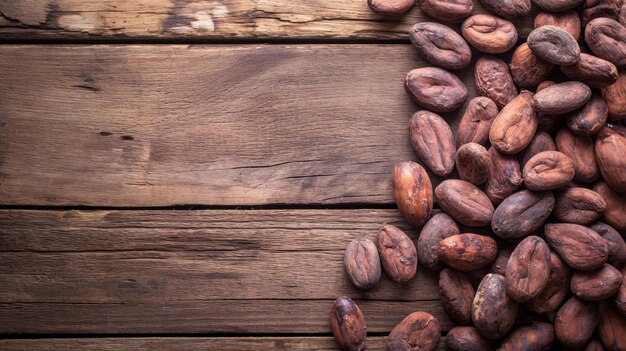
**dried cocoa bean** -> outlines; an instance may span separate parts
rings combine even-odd
[[[608,263],[616,267],[619,267],[626,263],[626,244],[623,238],[619,233],[619,232],[609,225],[602,222],[595,222],[590,228],[598,233],[608,245]]]
[[[471,321],[471,309],[475,291],[468,277],[462,272],[448,268],[444,268],[439,275],[439,287],[442,299],[444,309],[450,318],[457,324],[468,325]]]
[[[518,92],[510,72],[507,64],[499,58],[491,56],[483,56],[476,61],[474,72],[475,83],[478,93],[491,99],[501,108],[503,107],[517,96]]]
[[[600,319],[597,330],[598,337],[605,348],[610,351],[621,351],[626,350],[626,317],[622,315],[614,308],[605,303],[601,310]]]
[[[507,292],[512,299],[520,303],[526,302],[537,296],[547,285],[551,266],[550,249],[543,239],[537,236],[530,236],[520,242],[513,252],[508,262],[505,275]]]
[[[556,84],[556,82],[547,80],[548,81],[544,81],[539,84],[536,89],[536,92],[538,92],[548,87]]]
[[[592,20],[599,17],[605,17],[617,20],[619,16],[621,0],[585,0],[581,6],[582,26],[584,27]]]
[[[575,170],[572,160],[564,154],[556,151],[544,151],[532,157],[524,167],[523,176],[526,187],[531,190],[540,191],[553,190],[564,186],[574,178]]]
[[[577,224],[561,223],[545,224],[544,231],[545,237],[551,246],[569,266],[577,270],[586,271],[594,270],[599,268],[608,260],[608,246],[602,237],[597,233],[591,229]]]
[[[533,0],[534,3],[540,8],[545,11],[556,12],[561,12],[569,10],[574,8],[583,2],[583,0]]]
[[[493,349],[490,341],[482,336],[474,326],[456,326],[449,330],[446,339],[446,350],[453,351],[465,351],[480,350],[489,351]]]
[[[371,10],[376,13],[387,16],[397,16],[407,12],[414,6],[415,0],[368,0],[368,4]]]
[[[498,152],[493,146],[488,150],[492,162],[490,175],[485,187],[485,193],[494,204],[498,204],[514,192],[522,182],[523,180],[519,164],[516,157],[511,155],[505,155]]]
[[[612,125],[608,124],[598,132],[595,144],[595,154],[600,171],[606,183],[619,193],[626,193],[626,136],[621,135]]]
[[[622,232],[626,231],[626,197],[616,192],[605,182],[600,182],[593,186],[593,190],[600,194],[607,204],[604,214],[604,220],[610,225],[619,231]]]
[[[608,107],[608,117],[612,120],[621,120],[626,119],[626,70],[621,70],[618,75],[618,80],[614,84],[602,89],[602,95],[605,100]]]
[[[436,112],[451,112],[456,110],[466,102],[468,94],[467,89],[463,83],[455,75],[437,67],[423,67],[412,70],[408,73],[405,79],[405,88],[415,103],[424,108]]]
[[[525,307],[532,312],[543,314],[555,311],[560,307],[569,291],[570,279],[571,273],[569,268],[559,256],[555,253],[551,251],[550,256],[550,273],[547,285],[536,297],[526,302]]]
[[[366,344],[366,326],[363,314],[357,305],[348,296],[341,296],[336,299],[330,314],[330,322],[332,331],[337,342],[341,349],[348,351],[358,351],[365,350]]]
[[[420,227],[427,221],[431,214],[433,203],[433,199],[432,184],[428,175],[422,166],[413,162],[403,162],[395,165],[393,173],[393,187],[394,197],[400,211],[408,223]]]
[[[582,82],[593,88],[604,88],[616,82],[618,78],[618,72],[616,66],[612,63],[603,59],[587,54],[581,52],[580,59],[576,64],[569,66],[562,66],[561,70],[569,79]]]
[[[556,146],[550,135],[545,132],[541,131],[536,133],[528,146],[524,149],[520,155],[520,161],[522,168],[523,168],[530,158],[539,153],[545,151],[556,151]]]
[[[395,281],[401,283],[411,280],[415,275],[417,270],[418,258],[417,252],[413,242],[401,229],[389,224],[385,224],[380,230],[377,237],[377,247],[382,265],[387,275]]]
[[[498,113],[498,108],[492,100],[486,97],[479,96],[470,100],[461,120],[457,130],[457,148],[464,144],[472,142],[480,144],[484,146],[488,141],[489,130],[491,127],[493,121]]]
[[[555,199],[552,192],[535,192],[528,190],[523,190],[513,194],[505,199],[496,209],[492,217],[491,225],[495,234],[508,241],[513,241],[524,237],[533,233],[543,226],[543,224],[549,217],[555,205]]]
[[[621,272],[623,279],[620,288],[617,293],[613,298],[613,301],[617,309],[622,316],[626,317],[626,266],[621,267]]]
[[[545,25],[552,25],[560,28],[571,34],[576,41],[580,38],[581,30],[581,20],[576,10],[570,10],[568,11],[560,12],[556,13],[552,12],[541,12],[536,15],[534,22],[534,29]]]
[[[462,23],[461,30],[463,36],[467,41],[471,45],[478,50],[487,53],[494,54],[498,54],[507,52],[516,44],[518,37],[517,31],[512,23],[501,18],[485,14],[479,14],[468,18]]]
[[[409,124],[409,129],[412,146],[421,160],[434,174],[444,177],[448,175],[453,171],[455,164],[455,153],[456,151],[454,138],[449,125],[443,118],[436,114],[425,110],[422,110],[415,113],[411,118]]]
[[[530,325],[521,327],[513,331],[503,342],[498,349],[498,351],[541,350],[550,350],[555,340],[555,334],[553,324],[542,322],[538,322]]]
[[[540,58],[556,65],[573,65],[579,60],[580,52],[580,48],[576,40],[570,33],[556,26],[546,25],[534,29],[528,36],[527,42],[532,51]]]
[[[434,18],[445,22],[450,21],[454,22],[459,21],[470,16],[473,10],[473,0],[447,0],[443,1],[439,0],[418,0],[418,5],[423,12]]]
[[[386,341],[385,351],[434,351],[440,338],[441,328],[437,319],[432,315],[426,312],[414,312],[408,316],[397,325],[394,328],[390,333]]]
[[[472,320],[475,326],[480,333],[487,338],[492,339],[497,339],[507,334],[513,327],[517,316],[518,308],[518,304],[507,295],[505,285],[505,277],[501,275],[491,273],[486,275],[480,284],[476,292],[472,307]]]
[[[570,187],[557,194],[554,212],[555,217],[562,222],[586,225],[601,217],[605,210],[606,204],[603,198],[597,193],[589,189],[577,187]]]
[[[499,250],[498,255],[492,264],[491,267],[490,273],[496,273],[504,276],[506,273],[506,268],[512,252],[511,250]]]
[[[555,138],[557,150],[570,158],[574,164],[575,174],[574,179],[580,182],[591,183],[598,179],[600,172],[595,158],[594,143],[590,136],[584,135],[576,135],[566,128],[561,128]]]
[[[491,160],[488,151],[482,145],[475,143],[467,143],[458,148],[456,155],[456,167],[460,179],[467,181],[475,185],[480,185],[487,181],[490,173]]]
[[[561,345],[566,347],[577,348],[585,346],[590,339],[599,321],[597,308],[595,303],[588,302],[581,300],[576,297],[571,297],[557,312],[555,323],[555,334],[558,341]]]
[[[488,197],[480,189],[469,182],[457,179],[448,179],[439,184],[435,190],[435,198],[442,209],[460,223],[472,227],[479,227],[487,225],[490,223],[494,208]]]
[[[592,271],[584,272],[579,271],[574,273],[571,280],[571,290],[579,299],[590,301],[598,301],[603,300],[617,293],[623,281],[622,273],[610,264],[604,264],[600,269]]]
[[[600,342],[596,340],[592,340],[585,346],[584,351],[604,351],[604,349]]]
[[[411,27],[409,34],[410,39],[417,52],[427,61],[434,65],[445,69],[454,70],[462,69],[470,63],[472,55],[469,46],[461,36],[452,29],[442,24],[431,22],[421,22]]]
[[[456,234],[460,234],[459,228],[453,219],[448,215],[444,213],[438,213],[428,220],[422,229],[419,238],[418,238],[417,249],[419,260],[423,266],[432,271],[437,271],[443,269],[443,263],[439,259],[437,250],[442,240]]]
[[[380,258],[375,244],[369,238],[362,238],[354,239],[347,247],[344,254],[344,266],[349,279],[356,288],[363,289],[368,289],[376,285],[380,278],[381,273]]]
[[[530,49],[527,43],[523,43],[513,53],[509,66],[512,77],[515,83],[521,88],[530,89],[535,87],[547,78],[555,65],[543,60],[534,54]]]
[[[534,95],[532,102],[533,108],[538,112],[548,114],[561,114],[573,111],[585,105],[590,98],[592,93],[590,88],[586,85],[579,82],[570,81],[564,83],[556,84],[546,88]]]
[[[441,241],[438,250],[439,259],[449,266],[457,270],[466,272],[479,269],[488,265],[496,258],[498,251],[497,243],[493,238],[486,236],[475,234],[468,233],[451,236]]]
[[[584,107],[570,115],[567,120],[567,125],[573,133],[580,135],[591,135],[597,133],[606,123],[608,116],[608,107],[604,99],[599,94],[592,94],[590,100],[586,103]]]
[[[527,91],[522,91],[519,95],[509,102],[500,112],[496,117],[490,129],[489,138],[492,145],[500,152],[506,154],[515,154],[521,152],[531,141],[537,129],[538,123],[537,116],[532,106],[533,94]]]
[[[489,11],[499,16],[507,18],[512,18],[524,16],[530,13],[531,7],[531,0],[480,0],[480,3]]]
[[[594,54],[599,57],[613,63],[617,66],[622,66],[626,65],[626,29],[620,23],[613,19],[607,18],[596,18],[588,23],[585,28],[585,39],[587,44]]]

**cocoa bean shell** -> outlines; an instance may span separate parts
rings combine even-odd
[[[480,185],[487,181],[490,173],[491,161],[488,151],[482,145],[475,143],[467,143],[458,148],[456,155],[456,168],[460,179],[467,181],[475,185]]]
[[[590,339],[595,329],[599,322],[597,307],[595,303],[585,301],[581,300],[576,297],[572,297],[558,310],[554,325],[556,338],[561,345],[566,347],[577,348],[585,346]]]
[[[574,178],[575,172],[574,164],[570,158],[561,152],[555,151],[544,151],[534,156],[528,161],[524,167],[523,174],[524,183],[528,189],[538,191],[544,191],[557,189],[564,186]]]
[[[438,250],[441,240],[460,233],[459,229],[455,221],[448,215],[443,213],[436,214],[428,220],[422,229],[417,244],[417,249],[419,261],[423,266],[432,271],[437,271],[443,269],[443,264],[438,256]]]
[[[428,110],[435,112],[451,112],[456,110],[464,104],[467,99],[468,94],[467,89],[461,80],[451,73],[436,67],[423,67],[412,70],[408,73],[405,79],[405,89],[415,103]]]
[[[556,201],[553,213],[558,220],[562,222],[586,225],[601,217],[606,208],[606,203],[600,195],[594,191],[589,189],[577,187],[570,187],[556,194]]]
[[[516,157],[512,155],[505,155],[499,152],[492,146],[488,151],[492,162],[490,175],[485,186],[485,193],[494,204],[498,204],[513,193],[523,181],[522,175],[518,161]]]
[[[494,207],[484,192],[469,182],[457,179],[449,179],[440,183],[435,190],[435,197],[440,207],[457,221],[462,224],[472,227],[481,227],[489,224],[494,211]]]
[[[626,119],[626,70],[621,70],[618,75],[618,80],[613,84],[602,89],[602,95],[608,107],[608,118],[613,121]]]
[[[485,337],[489,339],[497,339],[507,334],[513,327],[517,316],[518,308],[518,304],[509,297],[506,292],[506,285],[504,276],[491,273],[486,275],[480,284],[476,292],[472,307],[472,321],[479,332]]]
[[[418,258],[417,251],[413,242],[408,235],[398,228],[389,224],[385,224],[380,230],[377,237],[377,246],[382,266],[389,277],[395,281],[401,283],[407,282],[413,278],[417,272]]]
[[[596,162],[594,143],[590,136],[584,135],[576,135],[567,128],[561,128],[557,134],[555,140],[558,151],[566,155],[573,162],[575,173],[574,179],[580,182],[591,183],[597,180],[600,175],[600,171]]]
[[[583,0],[533,0],[534,3],[541,9],[545,11],[556,12],[561,12],[565,11],[570,10],[581,4]]]
[[[351,351],[358,351],[365,350],[366,344],[366,326],[363,314],[357,305],[348,296],[340,296],[335,301],[330,316],[331,329],[338,345],[344,350]]]
[[[524,306],[530,311],[537,313],[544,314],[556,311],[562,304],[569,291],[571,271],[562,259],[555,252],[550,252],[550,272],[548,282],[546,286],[537,296],[526,302]]]
[[[555,205],[555,198],[552,192],[535,192],[528,190],[523,190],[513,194],[505,199],[496,209],[492,217],[491,227],[495,234],[508,241],[513,241],[524,237],[533,233],[542,227],[544,222],[548,219]]]
[[[457,148],[464,144],[472,142],[480,144],[484,146],[488,142],[489,132],[493,121],[498,113],[498,108],[493,100],[486,97],[479,96],[470,100],[458,126],[456,142],[457,142]]]
[[[536,87],[549,76],[554,67],[553,64],[543,60],[533,53],[527,43],[523,43],[514,51],[509,66],[512,77],[515,83],[518,86],[522,88],[529,89]]]
[[[444,1],[438,0],[418,0],[418,5],[423,12],[432,17],[441,21],[448,22],[454,22],[459,21],[470,16],[473,10],[473,0],[448,0]]]
[[[378,14],[386,16],[397,16],[407,12],[414,6],[415,0],[368,0],[368,5],[372,11]]]
[[[437,114],[424,110],[415,113],[411,118],[409,124],[409,129],[412,146],[422,162],[436,175],[444,177],[449,175],[454,170],[455,162],[455,154],[456,150],[454,138],[450,127],[446,121]]]
[[[593,271],[578,271],[573,274],[570,285],[572,291],[579,299],[590,301],[600,301],[612,296],[617,293],[623,281],[622,273],[610,264],[604,264],[601,268]]]
[[[626,137],[615,131],[611,125],[607,125],[598,132],[595,144],[595,155],[601,173],[606,183],[619,193],[626,194]]]
[[[570,11],[556,12],[541,12],[536,15],[534,22],[534,29],[546,25],[552,25],[560,28],[571,34],[576,41],[580,38],[581,30],[581,20],[578,14],[575,10],[568,10]]]
[[[421,22],[412,26],[409,33],[410,40],[417,51],[425,60],[436,66],[450,70],[456,70],[464,68],[470,63],[472,55],[469,46],[461,36],[451,28],[441,24],[432,22]]]
[[[446,338],[446,350],[453,351],[464,351],[481,350],[488,351],[493,350],[493,346],[491,345],[491,341],[485,338],[479,333],[477,329],[472,326],[456,326],[448,331]]]
[[[499,16],[506,18],[512,18],[524,16],[530,13],[531,7],[531,0],[480,0],[480,3],[489,11]]]
[[[484,14],[480,14],[469,17],[465,20],[461,27],[461,33],[468,43],[481,52],[493,54],[500,54],[509,51],[516,43],[518,38],[518,34],[514,25],[510,22],[495,16]]]
[[[597,333],[600,340],[605,349],[612,351],[621,351],[626,350],[626,317],[622,315],[612,306],[608,304],[604,304],[601,309],[600,320],[597,329]]]
[[[397,325],[393,329],[387,337],[385,351],[414,351],[416,350],[431,351],[435,350],[439,340],[441,332],[441,328],[438,320],[432,315],[426,312],[414,312],[409,315]]]
[[[479,234],[465,233],[451,236],[441,241],[438,250],[439,259],[452,268],[465,272],[479,269],[488,265],[496,258],[498,251],[497,243],[493,238]]]
[[[532,106],[537,112],[547,114],[561,114],[571,112],[584,106],[591,97],[592,91],[585,83],[570,81],[565,83],[556,84],[546,88],[534,95],[532,102]]]
[[[551,136],[547,133],[542,131],[538,131],[535,135],[527,147],[521,152],[520,157],[520,163],[523,168],[530,158],[539,153],[545,151],[556,151],[556,145],[553,140]]]
[[[567,119],[567,127],[574,133],[580,135],[591,135],[597,133],[606,123],[608,116],[608,106],[603,98],[597,94],[592,94],[592,96],[588,102],[580,109],[572,113]]]
[[[598,182],[592,189],[602,196],[607,205],[604,214],[604,220],[610,225],[621,232],[626,232],[626,197],[616,192],[605,182]]]
[[[550,245],[569,266],[577,270],[586,271],[594,270],[599,268],[608,260],[608,246],[602,237],[596,232],[591,229],[577,224],[563,223],[545,224],[544,231],[546,239]]]
[[[576,40],[571,34],[557,26],[547,25],[534,29],[528,36],[527,42],[533,53],[542,59],[553,64],[565,66],[574,64],[579,60],[580,52],[580,48]]]
[[[533,94],[527,91],[522,91],[519,95],[509,102],[500,112],[496,117],[490,129],[489,138],[492,145],[500,152],[506,154],[515,154],[521,152],[531,141],[537,129],[538,123],[537,116],[532,106]]]
[[[477,61],[474,68],[474,72],[475,84],[479,95],[485,96],[491,99],[501,108],[503,107],[517,96],[518,92],[512,77],[510,73],[508,65],[502,60],[496,57],[490,56],[482,56]]]
[[[608,263],[616,267],[619,267],[626,263],[626,244],[623,238],[617,230],[605,223],[598,221],[591,225],[590,228],[595,231],[604,239],[608,246]]]
[[[398,207],[407,222],[420,228],[430,217],[433,205],[433,197],[432,184],[428,175],[423,167],[416,163],[412,162],[402,162],[394,166],[393,175],[393,187],[394,197]]]
[[[521,327],[514,330],[502,343],[498,349],[498,351],[509,351],[532,350],[550,350],[555,340],[555,334],[553,324],[542,322],[538,322],[530,325]]]
[[[595,56],[602,58],[613,63],[617,66],[626,66],[626,28],[614,19],[606,18],[596,18],[589,22],[585,28],[585,39],[587,44]]]
[[[616,66],[612,63],[606,60],[585,53],[581,53],[579,61],[575,64],[570,66],[562,66],[561,70],[570,80],[582,82],[593,88],[604,88],[616,82],[618,78],[618,71]]]
[[[471,322],[471,309],[475,291],[468,277],[462,272],[448,268],[444,268],[439,275],[439,289],[441,294],[443,307],[450,318],[457,324],[466,325]]]
[[[520,242],[511,255],[507,265],[505,278],[506,280],[506,290],[510,297],[517,302],[522,303],[526,302],[537,296],[547,285],[551,266],[550,249],[543,239],[537,236],[529,236]]]
[[[369,289],[376,285],[380,279],[381,269],[379,254],[376,245],[369,239],[364,237],[362,238],[354,239],[347,247],[344,254],[344,265],[348,277],[354,286],[360,289]]]

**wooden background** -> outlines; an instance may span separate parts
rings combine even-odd
[[[393,163],[416,158],[409,144],[406,122],[416,107],[404,93],[402,79],[408,70],[425,64],[408,44],[408,26],[429,19],[416,8],[402,19],[385,19],[370,12],[365,1],[319,0],[313,1],[253,0],[205,1],[183,0],[0,0],[0,295],[0,350],[72,350],[335,350],[327,319],[335,296],[348,294],[362,307],[367,320],[370,350],[382,350],[386,333],[408,313],[425,309],[439,318],[445,332],[451,325],[440,304],[436,277],[422,268],[413,282],[403,287],[384,279],[372,292],[357,291],[347,282],[342,265],[343,248],[353,239],[365,235],[373,237],[384,222],[394,223],[416,235],[399,216],[392,199],[390,174]],[[471,71],[458,72],[474,95]],[[532,22],[518,22],[521,35],[529,33]],[[458,113],[446,116],[456,129]]]

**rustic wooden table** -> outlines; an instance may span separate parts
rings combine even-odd
[[[416,108],[402,90],[404,73],[424,63],[408,44],[407,31],[411,24],[428,19],[416,8],[404,19],[384,19],[370,12],[365,1],[319,0],[224,0],[220,1],[170,0],[0,0],[0,16],[0,242],[0,350],[285,350],[336,349],[327,321],[333,298],[346,293],[357,301],[366,314],[371,350],[382,349],[385,334],[409,312],[419,309],[435,314],[446,331],[452,325],[441,309],[436,278],[422,268],[413,282],[403,288],[386,279],[372,292],[356,291],[344,277],[342,253],[349,240],[362,235],[374,236],[381,224],[388,221],[417,234],[399,217],[391,195],[390,172],[394,162],[416,158],[408,143],[407,120]],[[459,72],[473,94],[472,72]],[[529,33],[532,23],[517,23],[522,35]],[[459,114],[448,116],[454,128]]]

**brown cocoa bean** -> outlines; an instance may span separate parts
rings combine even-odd
[[[626,244],[623,238],[619,233],[619,232],[609,225],[602,222],[595,222],[590,228],[598,233],[608,245],[608,263],[616,267],[619,267],[626,263]]]
[[[551,259],[550,256],[550,249],[543,239],[537,236],[529,236],[520,242],[511,255],[507,265],[505,277],[506,281],[506,290],[510,297],[517,302],[522,303],[526,302],[537,296],[547,286],[550,270]]]
[[[548,81],[544,81],[539,84],[536,89],[536,92],[538,92],[548,87],[556,84],[556,82],[547,80]]]
[[[479,14],[468,18],[463,23],[461,27],[461,33],[468,43],[478,50],[486,53],[495,54],[499,54],[507,52],[516,44],[518,37],[517,31],[512,23],[501,18],[485,14]]]
[[[440,207],[457,221],[467,226],[474,227],[481,227],[489,224],[493,214],[494,208],[488,197],[480,189],[469,182],[457,179],[449,179],[440,183],[435,190],[435,197]]]
[[[556,338],[561,345],[567,347],[576,348],[583,347],[590,339],[599,321],[597,309],[595,303],[588,302],[581,300],[576,297],[572,297],[558,310],[554,325]]]
[[[348,296],[340,296],[335,301],[330,316],[331,329],[338,345],[344,350],[349,351],[358,351],[365,350],[366,344],[366,326],[363,314],[357,305]]]
[[[439,275],[439,287],[442,299],[444,309],[450,318],[457,324],[468,325],[471,321],[471,309],[475,291],[468,277],[462,272],[448,268],[444,268]]]
[[[576,10],[570,10],[568,11],[560,12],[556,13],[552,12],[541,12],[536,15],[534,22],[534,28],[536,28],[547,25],[552,25],[560,28],[571,34],[576,41],[580,38],[581,30],[581,20]]]
[[[516,190],[523,180],[519,164],[516,157],[511,155],[505,155],[498,152],[493,146],[488,149],[492,163],[490,175],[486,183],[485,189],[485,193],[494,204],[499,204]]]
[[[397,16],[407,12],[414,6],[415,0],[368,0],[368,4],[371,10],[376,13],[387,16]]]
[[[517,316],[518,308],[518,304],[509,297],[506,292],[505,276],[491,273],[486,275],[480,284],[476,292],[472,307],[472,320],[475,326],[480,333],[487,338],[492,339],[497,339],[507,334],[513,327]]]
[[[461,80],[451,73],[436,67],[423,67],[412,70],[408,73],[405,79],[405,89],[409,94],[416,104],[424,108],[436,112],[451,112],[456,110],[466,102],[468,94],[467,89]]]
[[[449,21],[454,22],[459,21],[470,16],[473,10],[473,0],[447,0],[443,1],[439,0],[417,0],[418,5],[423,12],[432,17],[441,21],[447,22]]]
[[[598,179],[600,172],[595,158],[594,143],[590,136],[584,135],[576,135],[566,128],[561,128],[555,138],[557,150],[570,158],[574,165],[575,174],[574,179],[580,182],[591,183]]]
[[[530,325],[521,327],[513,331],[503,342],[498,349],[498,351],[543,350],[550,350],[555,340],[554,328],[552,324],[543,322],[538,322]]]
[[[371,288],[377,284],[380,278],[381,270],[379,254],[375,244],[369,239],[364,237],[362,238],[354,239],[347,247],[344,254],[344,264],[347,275],[354,286],[360,289],[367,289]]]
[[[389,224],[385,224],[380,230],[377,237],[377,247],[382,265],[388,276],[395,281],[401,283],[407,282],[415,276],[417,270],[418,260],[418,255],[413,241],[401,229]]]
[[[412,146],[422,162],[435,174],[443,177],[447,176],[454,170],[456,149],[453,135],[449,125],[443,118],[436,114],[425,110],[422,110],[415,113],[411,118],[409,124],[409,129]]]
[[[618,66],[622,66],[626,65],[626,28],[614,19],[606,18],[596,18],[588,23],[585,28],[585,40],[594,55],[611,62]]]
[[[589,189],[577,187],[570,187],[557,194],[554,212],[555,217],[562,222],[586,225],[601,217],[605,210],[606,204],[603,198],[597,193]]]
[[[577,270],[586,271],[594,270],[599,268],[608,260],[608,246],[602,237],[597,233],[591,229],[580,225],[567,223],[554,223],[545,225],[544,232],[546,239],[552,247],[569,266]]]
[[[586,351],[604,351],[604,349],[600,342],[596,340],[591,340],[585,347],[583,350]]]
[[[613,297],[613,301],[619,313],[626,317],[626,265],[621,267],[621,273],[623,278],[622,283],[616,295]]]
[[[547,132],[551,133],[561,125],[566,118],[568,114],[548,114],[538,113],[538,130]]]
[[[580,52],[580,48],[576,40],[570,33],[556,26],[546,25],[535,29],[528,35],[527,43],[535,55],[548,62],[558,65],[573,65],[579,60]]]
[[[578,271],[573,274],[571,281],[571,290],[579,299],[590,301],[598,301],[603,300],[617,293],[623,281],[622,273],[610,264],[604,264],[601,268],[593,271],[583,272]]]
[[[604,99],[599,94],[592,94],[592,96],[585,106],[579,110],[572,113],[567,119],[567,127],[574,133],[580,135],[591,135],[597,133],[606,123],[608,116],[608,107]]]
[[[532,157],[524,167],[523,173],[524,183],[529,190],[542,191],[557,189],[566,185],[574,178],[575,170],[572,160],[563,153],[556,151],[544,151]]]
[[[517,86],[528,89],[534,88],[548,77],[554,66],[553,64],[543,60],[534,54],[530,49],[527,43],[523,43],[513,53],[509,66],[512,77]]]
[[[612,120],[621,120],[626,119],[626,70],[621,70],[618,75],[618,80],[614,84],[602,89],[602,95],[605,100],[608,107],[608,117]]]
[[[569,268],[559,256],[555,252],[550,252],[550,273],[547,285],[536,297],[526,302],[525,307],[532,312],[543,314],[555,311],[560,307],[569,291],[570,279],[571,272]]]
[[[604,214],[604,220],[610,225],[619,231],[622,232],[626,231],[626,197],[616,192],[605,182],[600,182],[593,186],[593,190],[600,194],[607,204]]]
[[[403,162],[395,165],[393,173],[393,187],[394,197],[398,207],[407,222],[415,226],[420,227],[430,218],[433,204],[433,197],[432,184],[428,175],[422,166],[413,162]]]
[[[520,155],[520,163],[523,168],[530,158],[539,153],[545,151],[556,151],[556,146],[550,135],[545,132],[541,131],[537,132],[529,144],[522,152]]]
[[[621,0],[585,0],[581,6],[582,26],[584,27],[592,20],[599,17],[605,17],[617,20],[619,16]]]
[[[503,107],[517,96],[518,92],[512,77],[509,71],[508,65],[502,60],[496,57],[490,56],[483,56],[476,61],[474,72],[475,83],[478,93],[491,99],[501,108]]]
[[[452,268],[465,272],[479,269],[488,265],[496,258],[498,251],[497,242],[492,238],[487,236],[476,234],[467,233],[451,236],[441,241],[438,250],[439,259]]]
[[[626,136],[622,135],[618,132],[609,123],[598,132],[595,144],[595,154],[600,171],[604,179],[613,189],[619,193],[626,193]]]
[[[385,350],[388,351],[434,351],[437,345],[440,337],[441,329],[439,322],[434,316],[426,312],[414,312],[409,315],[397,325],[396,325],[387,338]]]
[[[618,78],[618,72],[616,66],[612,63],[603,59],[587,54],[581,53],[580,59],[576,64],[569,66],[562,66],[561,70],[569,79],[582,82],[593,88],[604,88],[616,82]]]
[[[545,11],[556,12],[561,12],[565,11],[570,10],[581,4],[583,0],[533,0],[534,3],[541,9]]]
[[[463,144],[456,152],[456,165],[458,174],[460,179],[467,181],[475,185],[480,185],[487,181],[490,173],[491,160],[488,152],[482,145],[474,143]]]
[[[546,88],[534,95],[532,102],[533,108],[538,112],[548,114],[560,114],[573,111],[585,105],[587,101],[591,98],[591,89],[585,84],[578,82],[571,81],[554,85]]]
[[[600,320],[597,329],[598,337],[605,348],[610,351],[622,351],[626,350],[626,317],[622,315],[614,308],[608,304],[604,304],[601,309]]]
[[[618,21],[624,26],[626,26],[626,2],[622,2],[622,6],[619,13],[619,17]]]
[[[489,11],[499,16],[507,18],[512,18],[524,16],[530,13],[531,7],[531,0],[480,0],[480,3]]]
[[[446,339],[446,350],[453,351],[465,351],[480,350],[489,351],[493,349],[491,342],[480,334],[477,329],[472,326],[456,326],[449,330]]]
[[[491,127],[493,121],[498,113],[498,108],[493,100],[486,97],[479,96],[470,100],[458,126],[457,133],[457,148],[464,144],[472,142],[480,144],[484,146],[488,141],[489,130]]]
[[[496,117],[490,129],[489,138],[492,145],[500,152],[506,154],[515,154],[521,152],[531,141],[537,129],[538,123],[537,116],[532,106],[533,94],[527,91],[522,91],[519,95],[509,102],[500,112]]]
[[[493,214],[491,223],[492,229],[496,235],[508,241],[513,241],[524,237],[533,233],[543,226],[543,224],[549,217],[555,205],[555,199],[552,192],[535,192],[528,190],[523,190],[513,194],[505,199],[496,209]]]
[[[450,216],[444,213],[438,213],[428,220],[422,229],[419,238],[418,238],[417,249],[419,260],[423,266],[432,271],[437,271],[443,269],[443,263],[439,259],[437,250],[440,244],[441,240],[460,233],[458,226]]]
[[[442,24],[431,22],[421,22],[411,27],[409,34],[410,39],[414,47],[420,55],[427,61],[436,66],[450,70],[456,70],[464,68],[470,63],[472,55],[469,45],[466,42],[459,34],[452,29]]]
[[[498,255],[492,264],[490,272],[492,273],[496,273],[504,276],[506,273],[506,267],[510,258],[512,251],[510,250],[499,250]]]

